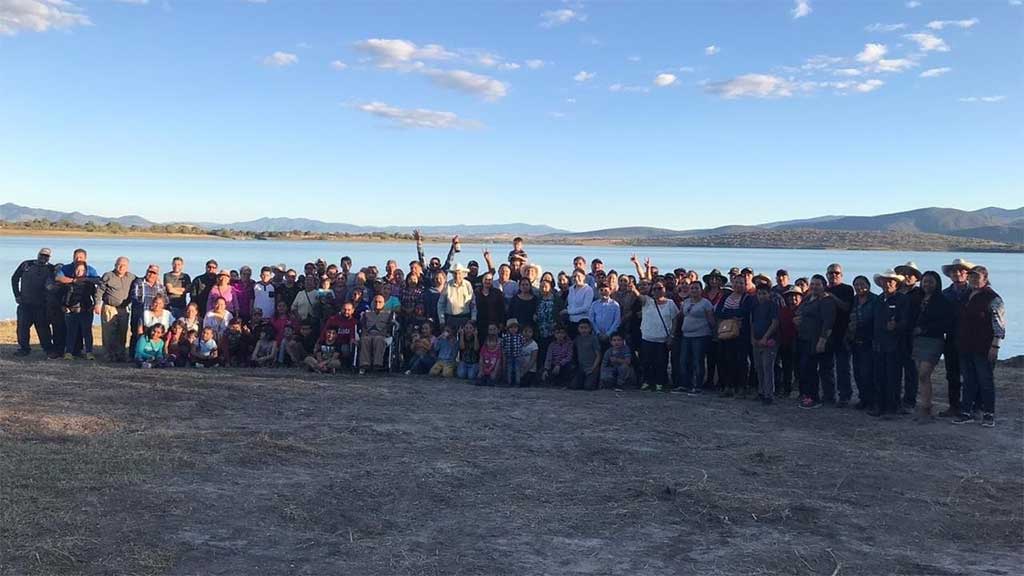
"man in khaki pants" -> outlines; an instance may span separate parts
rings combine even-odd
[[[128,271],[129,262],[128,257],[117,257],[114,269],[103,274],[97,286],[95,312],[100,315],[102,328],[102,340],[108,362],[124,362],[130,360],[132,351],[126,351],[126,339],[130,323],[129,305],[131,301],[131,287],[137,276]]]

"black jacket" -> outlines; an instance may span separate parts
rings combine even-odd
[[[955,316],[955,310],[952,303],[940,293],[937,292],[930,297],[920,302],[912,333],[916,336],[920,336],[943,339],[952,329]]]

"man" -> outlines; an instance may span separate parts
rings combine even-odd
[[[785,294],[790,288],[790,277],[788,271],[784,269],[779,269],[776,273],[776,284],[772,289],[774,293],[783,298]]]
[[[825,377],[832,380],[829,389],[836,389],[838,393],[838,401],[835,407],[844,408],[848,406],[852,395],[850,351],[846,338],[850,317],[850,313],[854,302],[855,294],[853,287],[843,282],[843,269],[839,263],[833,263],[828,266],[826,274],[828,282],[827,291],[834,297],[835,311],[835,320],[830,342],[831,352],[827,354],[825,370]]]
[[[53,281],[55,289],[47,290],[47,315],[51,327],[51,352],[70,349],[76,357],[81,352],[84,342],[84,335],[79,336],[69,347],[65,341],[66,327],[63,300],[64,291],[58,288],[78,282],[94,283],[99,280],[99,276],[95,268],[87,264],[87,251],[81,248],[74,250],[72,263],[58,267]],[[84,277],[75,277],[75,269],[78,263],[86,263],[86,273]],[[52,352],[50,357],[56,357]]]
[[[598,277],[604,268],[603,261],[597,257],[591,260],[591,272],[586,277],[586,282],[592,289],[596,289],[598,284]]]
[[[46,282],[54,275],[54,267],[48,263],[52,253],[49,248],[41,248],[35,260],[25,260],[17,267],[12,276],[12,288],[17,306],[17,331],[18,350],[15,355],[22,356],[30,354],[30,330],[34,325],[41,349],[45,353],[51,350],[51,333],[46,310]]]
[[[364,313],[361,320],[361,330],[359,340],[359,374],[364,374],[370,369],[381,371],[385,370],[385,354],[387,346],[386,338],[390,336],[392,326],[395,320],[393,311],[386,310],[384,306],[385,301],[383,296],[379,294],[373,298],[372,308]]]
[[[191,278],[188,274],[183,272],[184,262],[181,257],[174,257],[172,260],[172,270],[163,276],[163,281],[166,293],[168,297],[168,309],[175,318],[183,317],[187,304],[187,296],[191,288]]]
[[[611,287],[606,283],[602,283],[599,287],[599,298],[593,301],[590,307],[589,316],[590,321],[601,345],[602,351],[606,350],[610,344],[610,338],[619,330],[621,316],[620,304],[611,298]]]
[[[132,296],[132,289],[137,277],[129,271],[129,258],[122,256],[116,259],[113,270],[104,273],[96,287],[95,312],[101,318],[102,341],[108,362],[127,362],[131,356],[125,349],[127,335],[130,325],[129,307]]]
[[[304,283],[304,290],[295,297],[290,309],[301,322],[308,323],[313,326],[315,332],[319,334],[321,316],[319,290],[316,277],[313,275],[306,275]]]
[[[740,275],[744,278],[745,282],[745,289],[747,293],[753,296],[756,296],[756,286],[754,282],[753,283],[754,271],[749,267],[745,267],[740,271]]]
[[[873,395],[876,405],[867,413],[872,416],[883,416],[895,413],[905,413],[900,400],[900,380],[903,350],[910,324],[909,308],[906,295],[899,292],[898,288],[904,281],[904,277],[892,269],[873,276],[875,284],[883,290],[877,301],[873,322],[872,344],[874,377],[873,382]]]
[[[273,280],[273,270],[268,266],[262,266],[260,273],[260,279],[253,287],[254,300],[253,304],[254,310],[260,310],[263,318],[269,318],[273,317],[275,311],[276,289]]]
[[[451,329],[451,333],[456,334],[467,322],[476,320],[476,311],[473,286],[465,278],[467,269],[457,263],[451,270],[454,278],[444,286],[440,293],[437,303],[437,315],[439,328],[447,325]]]
[[[57,271],[55,281],[61,284],[70,284],[76,282],[74,275],[75,268],[78,263],[87,263],[87,250],[80,248],[73,251],[73,262],[60,267]],[[87,264],[86,273],[86,278],[95,281],[99,276],[95,268]]]
[[[195,303],[199,306],[200,317],[204,317],[207,311],[207,303],[210,292],[217,283],[218,268],[218,264],[216,260],[211,259],[206,262],[205,267],[206,272],[193,280],[191,286],[191,302]]]
[[[134,352],[136,344],[141,335],[145,310],[150,310],[153,300],[158,296],[166,297],[165,287],[160,281],[160,269],[158,265],[150,264],[147,268],[146,273],[143,277],[135,279],[132,284],[131,307],[131,336],[128,350]]]
[[[995,401],[994,368],[1001,343],[1005,338],[1006,319],[1004,301],[991,287],[987,267],[975,266],[969,272],[968,281],[971,287],[971,293],[959,316],[957,341],[960,349],[960,364],[964,379],[964,388],[960,416],[953,420],[953,424],[966,424],[975,421],[974,411],[979,408],[982,412],[982,427],[995,427],[994,409]]]
[[[905,336],[906,340],[903,347],[903,354],[902,367],[903,381],[902,412],[911,411],[916,408],[916,401],[918,389],[918,378],[917,363],[912,357],[912,345],[913,337],[912,330],[908,330]],[[916,264],[912,261],[894,268],[896,273],[904,276],[904,280],[899,289],[900,293],[906,295],[911,322],[915,319],[920,308],[924,295],[924,291],[918,284],[921,278],[922,273]]]
[[[416,242],[417,255],[417,259],[421,266],[425,269],[430,278],[439,270],[447,272],[450,268],[453,259],[456,253],[460,251],[458,234],[451,239],[451,245],[444,263],[442,264],[439,258],[434,257],[430,259],[429,265],[426,264],[423,248],[423,239],[418,229],[413,231],[413,235]]]
[[[949,407],[939,413],[940,417],[955,417],[960,415],[962,382],[957,339],[959,314],[954,314],[953,325],[946,337],[943,354],[946,376]],[[951,264],[942,266],[942,273],[951,280],[951,284],[943,290],[942,294],[952,305],[954,310],[960,311],[966,304],[972,291],[968,283],[969,272],[975,265],[963,259],[957,258]]]

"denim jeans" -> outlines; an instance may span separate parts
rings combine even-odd
[[[913,407],[916,403],[918,388],[918,376],[917,363],[912,357],[912,341],[908,340],[903,346],[900,351],[903,370],[903,393],[902,400],[905,405]]]
[[[16,329],[18,345],[20,350],[26,352],[30,351],[30,329],[34,326],[43,352],[49,351],[51,344],[51,336],[50,327],[47,317],[45,304],[18,304],[17,309],[17,325]]]
[[[816,401],[822,401],[824,395],[824,401],[834,401],[834,390],[825,389],[823,395],[820,389],[825,387],[825,380],[824,376],[827,366],[827,357],[831,353],[827,351],[820,353],[816,352],[816,342],[805,340],[798,340],[800,351],[800,390],[801,396],[809,397]]]
[[[738,337],[730,340],[723,340],[718,342],[718,356],[717,368],[719,375],[719,384],[722,389],[738,393],[744,392],[747,386],[748,366],[748,350],[750,343],[748,339]]]
[[[84,347],[82,351],[87,354],[93,352],[93,341],[92,326],[94,314],[92,308],[72,313],[70,312],[65,314],[65,319],[67,334],[65,352],[70,354],[74,352],[74,345],[81,337],[84,341]]]
[[[955,341],[955,337],[947,335],[943,354],[945,367],[949,407],[954,414],[960,410],[962,386],[960,360],[960,355]]]
[[[994,363],[990,362],[985,354],[960,353],[960,364],[964,384],[963,397],[961,405],[962,414],[970,414],[975,410],[980,408],[983,413],[994,413],[995,398],[994,375]]]
[[[774,396],[775,389],[774,378],[774,368],[777,351],[777,347],[765,347],[755,346],[753,349],[754,362],[758,378],[758,386],[759,396],[763,398],[770,398]]]
[[[459,361],[457,368],[457,377],[460,379],[476,380],[479,369],[479,363],[470,363]]]
[[[688,389],[702,387],[705,376],[705,358],[712,336],[699,336],[697,337],[685,337],[681,339],[680,377],[677,382],[681,386]]]
[[[901,371],[903,367],[902,350],[889,350],[887,351],[873,351],[873,361],[874,385],[873,387],[875,406],[878,411],[884,413],[895,413],[899,411],[900,405],[900,385]]]
[[[852,347],[853,370],[858,392],[858,399],[864,404],[870,406],[874,406],[876,401],[874,379],[874,369],[873,367],[874,359],[870,343],[855,343]]]
[[[834,402],[836,392],[838,392],[838,400],[849,401],[852,396],[852,391],[850,367],[850,351],[845,341],[830,342],[831,351],[826,351],[821,384],[826,402]]]

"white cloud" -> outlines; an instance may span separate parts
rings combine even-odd
[[[356,49],[368,55],[379,68],[392,68],[402,66],[415,66],[414,62],[422,60],[444,60],[454,58],[454,54],[446,50],[443,46],[436,44],[430,44],[419,46],[410,41],[402,39],[390,39],[372,38],[354,43]]]
[[[865,27],[865,30],[869,32],[893,32],[905,29],[907,24],[901,23],[889,24],[879,23],[875,23]]]
[[[636,63],[641,61],[643,59],[639,56],[634,56],[636,55],[627,57],[627,60],[630,62]]]
[[[477,74],[463,70],[447,70],[427,69],[422,72],[436,84],[440,86],[479,96],[489,101],[495,101],[507,95],[508,89],[506,84],[488,76]]]
[[[925,52],[933,51],[946,52],[950,50],[944,40],[930,33],[914,33],[903,36],[918,44],[919,49]]]
[[[801,18],[807,16],[812,12],[812,8],[810,4],[810,0],[795,0],[795,5],[791,12],[794,19]]]
[[[484,67],[495,68],[502,70],[515,70],[521,67],[518,63],[506,61],[501,57],[497,55],[489,53],[481,53],[476,56],[476,62]]]
[[[977,17],[971,17],[973,18],[962,20],[937,20],[929,22],[926,27],[933,30],[941,30],[946,27],[958,27],[963,29],[967,29],[977,25],[980,21]]]
[[[1009,0],[1009,5],[1012,6],[1019,6],[1024,5],[1024,0]]]
[[[691,73],[695,72],[695,68],[688,66],[682,66],[678,68],[678,71],[684,73]]]
[[[140,5],[144,5],[149,3],[149,0],[116,0],[117,3],[130,4]]]
[[[565,99],[565,103],[570,104],[574,104],[578,101],[574,98],[570,97]]]
[[[745,74],[726,81],[709,83],[705,87],[706,92],[728,99],[751,97],[756,98],[775,98],[792,96],[795,87],[790,81],[776,76],[764,74]]]
[[[344,70],[348,68],[347,64],[340,60],[335,60],[330,63],[330,66],[333,70],[340,71]]]
[[[360,110],[369,114],[392,121],[395,125],[405,128],[450,129],[477,128],[483,126],[477,121],[460,119],[456,113],[418,108],[414,109],[404,109],[388,105],[381,102],[371,102],[355,106]]]
[[[612,92],[639,93],[649,93],[650,89],[645,86],[638,86],[624,85],[620,83],[616,83],[609,86],[608,90]]]
[[[674,74],[668,73],[661,73],[656,76],[654,80],[654,84],[659,87],[666,87],[671,86],[677,83],[677,78]]]
[[[298,62],[298,58],[296,54],[281,51],[277,51],[266,57],[262,61],[264,65],[272,67],[287,67],[295,64]]]
[[[865,63],[871,63],[876,62],[882,58],[888,51],[887,47],[883,44],[875,43],[865,44],[864,48],[856,57],[857,61]]]
[[[960,102],[977,103],[993,103],[1000,102],[1006,99],[1006,96],[1002,95],[996,95],[992,96],[975,96],[958,98]]]
[[[589,72],[584,70],[582,70],[573,76],[573,79],[577,82],[584,82],[588,81],[592,79],[596,76],[596,73]]]
[[[704,48],[704,53],[708,56],[712,56],[717,54],[720,52],[720,48],[715,45],[710,45]]]
[[[531,69],[538,69],[543,68],[546,64],[544,60],[538,59],[530,59],[525,61],[526,66]]]
[[[919,7],[921,4],[921,2],[916,0],[911,0],[905,3],[906,7],[911,9]]]
[[[79,26],[88,26],[92,24],[89,18],[74,4],[66,0],[0,0],[0,35],[14,35],[21,31],[44,32],[51,29],[61,29]]]
[[[857,92],[866,93],[871,92],[881,87],[885,83],[881,80],[875,79],[870,79],[866,81],[858,84],[854,88]]]
[[[916,62],[912,60],[903,58],[897,59],[883,59],[879,59],[875,64],[874,70],[884,72],[901,72],[910,68],[918,66]]]
[[[803,70],[817,70],[829,68],[843,62],[845,58],[822,55],[816,55],[809,58],[807,58],[800,68]]]
[[[860,69],[854,68],[841,68],[833,71],[834,75],[842,76],[853,77],[862,75],[863,73]]]
[[[579,11],[567,8],[545,11],[541,13],[541,26],[547,28],[559,26],[576,21],[581,22],[586,21],[587,16]]]
[[[942,67],[938,68],[934,68],[923,71],[918,77],[925,78],[929,78],[938,77],[943,75],[953,70],[949,67]]]

